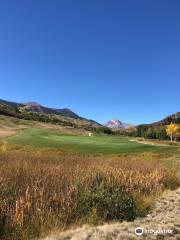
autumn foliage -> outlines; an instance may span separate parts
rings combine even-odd
[[[180,126],[176,124],[171,123],[170,126],[169,124],[166,130],[167,135],[170,137],[172,143],[173,140],[176,141],[176,138],[180,136]]]

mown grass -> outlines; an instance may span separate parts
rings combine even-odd
[[[88,153],[114,154],[129,153],[135,153],[151,151],[150,152],[166,151],[173,148],[155,146],[139,143],[135,141],[131,141],[130,142],[131,138],[118,136],[96,135],[92,136],[93,137],[85,136],[64,135],[54,130],[32,129],[27,129],[20,132],[18,135],[10,137],[6,140],[11,143],[26,146],[41,147],[56,148],[64,150],[73,152]]]
[[[132,220],[138,216],[144,216],[150,208],[153,201],[165,188],[176,188],[179,184],[179,180],[177,174],[177,168],[174,168],[175,165],[167,164],[171,159],[161,153],[152,153],[109,155],[104,155],[64,152],[56,148],[43,148],[12,145],[3,142],[0,146],[0,235],[1,239],[10,240],[15,240],[20,239],[25,240],[45,235],[54,230],[62,230],[85,223],[94,224],[117,220]],[[174,157],[174,161],[179,161]]]

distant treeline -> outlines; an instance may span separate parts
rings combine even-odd
[[[137,137],[141,137],[146,138],[153,139],[168,140],[169,138],[166,132],[166,126],[157,126],[153,127],[155,126],[144,125],[140,125],[136,127],[136,133],[135,133]]]
[[[165,140],[169,140],[169,136],[167,134],[167,130],[166,132],[167,126],[159,126],[147,125],[143,124],[145,125],[140,125],[135,128],[122,130],[119,130],[116,134],[124,135],[125,136],[140,137],[148,139],[154,139]],[[180,141],[180,137],[177,137],[176,140],[179,141]]]

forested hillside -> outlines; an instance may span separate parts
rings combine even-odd
[[[58,109],[51,108],[45,107],[35,102],[31,102],[26,104],[11,102],[3,100],[0,100],[0,114],[3,115],[13,117],[20,119],[30,120],[42,122],[46,123],[50,123],[63,126],[67,126],[75,128],[84,129],[90,131],[101,132],[109,134],[111,131],[110,129],[92,120],[87,119],[79,116],[68,108]]]

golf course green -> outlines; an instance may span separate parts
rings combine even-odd
[[[167,149],[169,147],[161,147],[155,146],[139,143],[129,137],[118,136],[106,135],[94,135],[90,137],[89,136],[85,136],[65,135],[58,132],[52,130],[42,129],[37,129],[33,128],[31,129],[27,129],[22,131],[16,135],[7,138],[8,142],[13,144],[20,145],[38,147],[53,148],[57,148],[62,150],[74,152],[89,153],[115,154],[126,153],[134,153],[152,151],[159,151]]]

